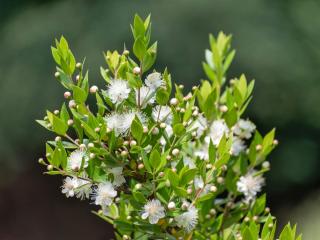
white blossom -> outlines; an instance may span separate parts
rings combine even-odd
[[[213,144],[216,146],[218,146],[223,136],[228,134],[229,133],[229,129],[223,119],[219,119],[221,120],[215,120],[212,124],[210,128],[209,136],[206,137],[205,140],[208,144],[210,141],[211,138]]]
[[[194,229],[198,222],[198,212],[196,208],[193,205],[189,207],[187,211],[175,217],[175,221],[177,222],[177,226],[184,229],[186,232],[190,232]]]
[[[191,169],[196,168],[196,166],[193,159],[192,159],[188,157],[184,157],[183,160],[184,166],[188,166],[190,170]]]
[[[105,183],[100,183],[96,189],[94,190],[93,197],[94,200],[96,205],[101,205],[102,207],[109,206],[111,205],[114,197],[116,197],[117,193],[114,188],[112,184],[109,182],[103,182]]]
[[[209,159],[208,148],[208,144],[204,143],[203,143],[201,147],[196,149],[194,152],[194,154],[195,156],[201,158],[199,159],[203,160],[207,161]]]
[[[262,187],[264,183],[264,178],[260,175],[256,176],[256,171],[249,171],[245,176],[241,176],[237,183],[237,187],[238,191],[244,194],[245,198],[245,202],[249,203],[250,201],[254,200],[258,192],[260,192]]]
[[[238,136],[238,137],[247,139],[251,138],[253,132],[255,131],[256,127],[254,123],[253,123],[249,120],[240,119],[233,128],[233,133]]]
[[[139,102],[142,109],[143,109],[149,104],[153,104],[155,100],[154,96],[154,92],[151,88],[144,86],[143,86],[138,90],[139,89],[134,90],[136,91],[136,103],[138,106]],[[139,99],[139,90],[140,92],[140,102]]]
[[[72,197],[75,195],[75,190],[78,186],[78,182],[76,178],[66,177],[63,182],[62,188],[61,192],[66,195],[67,198]]]
[[[173,134],[173,129],[171,125],[166,125],[165,131],[169,139]],[[160,139],[160,143],[164,146],[166,143],[166,141],[164,137],[162,136]]]
[[[246,149],[246,146],[243,140],[237,137],[233,137],[233,139],[231,140],[233,140],[230,151],[233,156],[237,156]]]
[[[194,185],[196,190],[198,189],[202,189],[204,186],[204,182],[201,176],[198,176],[194,178]]]
[[[90,181],[83,179],[77,178],[78,185],[79,186],[75,189],[76,197],[82,200],[87,199],[89,199],[89,197],[92,192],[92,185]]]
[[[153,200],[148,201],[144,207],[141,217],[143,218],[141,219],[145,219],[149,218],[150,225],[151,224],[156,224],[159,220],[160,219],[165,217],[165,210],[163,206],[161,205],[160,201],[156,199],[151,199]]]
[[[205,118],[201,115],[200,114],[193,124],[191,129],[189,130],[196,130],[197,136],[197,138],[201,137],[203,134],[207,127],[207,122],[206,118]]]
[[[118,104],[122,102],[123,100],[127,99],[131,90],[128,85],[127,81],[119,79],[115,79],[111,80],[109,87],[108,85],[107,93],[112,103]]]
[[[123,172],[123,168],[121,167],[113,167],[115,168],[111,168],[108,170],[112,175],[113,173],[113,182],[112,182],[115,187],[119,187],[120,186],[124,183],[126,182],[126,181],[122,173]]]
[[[145,82],[146,86],[147,86],[152,89],[154,90],[158,88],[162,85],[163,85],[163,82],[161,74],[157,72],[154,72],[150,74],[146,77]]]
[[[167,106],[162,106],[158,105],[153,109],[152,114],[152,118],[157,122],[164,122],[168,124],[171,124],[172,118],[171,108]]]
[[[78,171],[81,167],[81,166],[83,162],[83,168],[86,168],[88,165],[89,158],[84,150],[76,149],[78,150],[73,151],[70,155],[67,160],[67,169],[69,170]]]

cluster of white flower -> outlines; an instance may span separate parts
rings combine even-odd
[[[255,171],[249,171],[245,176],[241,176],[238,182],[237,183],[237,190],[245,195],[245,202],[248,203],[249,203],[254,200],[258,192],[260,192],[262,187],[264,183],[264,179],[261,175],[257,175],[257,172]]]
[[[92,185],[90,181],[83,179],[82,179],[75,177],[66,177],[64,180],[62,187],[62,191],[61,192],[67,196],[65,197],[72,197],[77,196],[75,197],[82,199],[80,200],[87,199],[88,199],[90,195],[92,192]]]

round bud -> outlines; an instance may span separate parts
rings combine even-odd
[[[80,144],[79,148],[80,146],[80,149],[85,149],[86,147],[86,145],[84,144]]]
[[[268,224],[268,228],[273,228],[273,223],[269,223],[271,224]]]
[[[266,213],[269,213],[270,212],[270,208],[268,207],[266,207],[265,210]]]
[[[139,165],[138,163],[138,169],[140,169],[140,170],[144,168],[144,164],[140,163]]]
[[[124,141],[123,144],[124,146],[128,146],[129,145],[129,141]]]
[[[166,187],[170,187],[171,185],[169,180],[168,179],[165,183]]]
[[[47,125],[48,128],[51,128],[52,126],[51,122],[50,124],[49,122]]]
[[[183,126],[185,127],[189,124],[187,122],[183,122]]]
[[[168,221],[170,225],[172,223],[174,219],[173,218],[169,218],[169,221]]]
[[[64,98],[68,99],[69,98],[71,97],[71,93],[69,91],[65,91],[67,92],[64,92]]]
[[[132,218],[130,215],[126,217],[127,220],[131,220]]]
[[[77,75],[76,78],[77,83],[80,79],[80,75]]]
[[[253,221],[257,221],[258,220],[258,216],[254,216],[253,219]]]
[[[131,140],[130,143],[131,148],[132,146],[136,146],[137,144],[138,143],[134,140]]]
[[[59,114],[59,110],[54,110],[54,114],[57,115]]]
[[[261,144],[257,144],[259,145],[256,145],[256,151],[260,151],[262,149],[262,145]]]
[[[216,216],[216,211],[213,207],[211,210],[210,208],[210,214],[214,216],[215,214]]]
[[[162,177],[164,176],[164,172],[159,172],[159,175],[157,176]]]
[[[133,73],[137,75],[138,75],[142,72],[141,71],[140,67],[134,67],[133,69]]]
[[[61,141],[61,137],[59,136],[58,136],[55,138],[55,142],[57,142]]]
[[[46,156],[47,158],[51,156],[51,153],[46,153]]]
[[[142,188],[142,184],[141,183],[137,183],[135,186],[135,190],[136,189],[138,190]]]
[[[194,131],[191,133],[192,137],[196,137],[197,136],[197,132],[195,131]]]
[[[53,166],[51,164],[47,166],[47,170],[50,171],[54,170],[53,169]]]
[[[92,86],[91,86],[89,91],[91,91],[89,92],[93,94],[96,93],[98,91],[98,87],[94,85]]]
[[[38,161],[39,164],[45,164],[44,160],[42,159],[44,158],[39,158]]]
[[[69,108],[75,108],[76,106],[76,102],[74,100],[70,100],[69,103]]]
[[[206,219],[210,219],[211,217],[208,213],[205,217]]]
[[[181,207],[183,210],[187,210],[189,206],[189,203],[187,202],[183,202],[183,205],[182,203]]]
[[[76,62],[76,66],[77,68],[81,68],[82,67],[82,63],[78,62],[77,64]]]
[[[128,155],[128,151],[124,150],[121,152],[121,156],[124,157],[126,157]]]
[[[55,72],[54,76],[57,78],[61,75],[60,74],[59,72]]]
[[[162,129],[166,128],[166,123],[162,123],[164,122],[160,123],[160,128]]]
[[[273,145],[278,145],[279,143],[280,142],[276,139],[273,140]]]
[[[181,84],[177,87],[179,87],[179,89],[183,89],[184,87],[185,86]]]
[[[88,143],[88,148],[93,148],[94,146],[94,144],[92,143]]]
[[[177,169],[173,167],[171,168],[172,172],[176,173],[177,171]]]
[[[72,119],[68,119],[67,122],[67,123],[69,126],[73,125],[74,121]]]
[[[159,129],[156,127],[152,129],[152,134],[154,135],[158,135],[159,133]]]
[[[180,111],[181,113],[185,113],[185,109],[183,108],[181,108]]]
[[[123,52],[123,55],[127,55],[125,56],[129,55],[129,52],[126,48]]]
[[[222,171],[227,171],[228,168],[227,165],[222,165],[221,168]]]
[[[268,169],[270,168],[270,162],[268,161],[264,161],[262,165],[263,168]]]
[[[172,155],[174,156],[178,156],[180,152],[180,150],[176,148],[172,150]]]
[[[228,111],[228,107],[225,105],[223,105],[219,107],[219,110],[224,113]]]
[[[180,112],[181,108],[179,107],[177,107],[176,110],[178,112]]]
[[[48,119],[47,115],[46,117],[45,115],[44,120],[47,121]]]
[[[100,133],[100,128],[98,127],[97,127],[93,130],[98,133],[99,131]]]
[[[198,87],[197,86],[193,86],[192,89],[194,91],[198,89]]]
[[[130,239],[128,235],[123,235],[122,239],[123,237],[123,240],[129,240]]]
[[[174,106],[178,105],[178,103],[179,103],[177,98],[173,98],[170,100],[170,104]]]
[[[148,133],[149,129],[148,131],[148,127],[144,126],[143,129],[143,133]]]
[[[224,178],[222,177],[218,177],[217,180],[218,183],[221,184],[224,182]]]
[[[198,117],[199,113],[196,109],[192,114],[192,116],[196,117],[197,115]]]
[[[176,206],[174,202],[173,203],[172,201],[168,203],[168,209],[170,210],[174,210]]]
[[[166,158],[169,162],[172,158],[170,155],[167,155]]]
[[[187,194],[192,194],[193,191],[192,188],[188,188],[187,190]]]
[[[210,187],[210,191],[212,192],[216,192],[217,191],[217,187],[213,185],[213,186]]]
[[[246,222],[249,222],[250,220],[250,218],[248,216],[244,218],[245,223]]]
[[[89,155],[90,159],[91,159],[95,158],[95,154],[94,153],[90,153]]]
[[[112,130],[111,129],[107,127],[106,130],[107,133],[110,133]]]

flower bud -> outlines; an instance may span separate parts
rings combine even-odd
[[[159,175],[157,176],[162,177],[164,176],[164,172],[159,172]]]
[[[135,190],[136,189],[138,190],[142,188],[142,184],[141,183],[137,183],[135,186]]]
[[[177,171],[177,169],[173,167],[171,170],[172,170],[172,172],[176,173]]]
[[[269,223],[271,224],[268,224],[268,228],[273,228],[273,223]]]
[[[263,168],[268,169],[270,168],[270,162],[268,161],[264,161],[262,165]]]
[[[76,78],[77,83],[80,79],[80,75],[77,75]]]
[[[178,103],[179,103],[177,98],[173,98],[170,100],[170,104],[174,106],[178,105]]]
[[[123,235],[122,239],[123,237],[123,240],[129,240],[131,238],[127,235]]]
[[[263,145],[259,144],[257,145],[256,146],[256,151],[258,151],[262,150],[262,146]]]
[[[265,210],[266,213],[270,213],[270,208],[268,207],[266,207]]]
[[[209,213],[214,216],[215,214],[216,216],[216,211],[213,207],[212,210],[211,208]]]
[[[77,64],[76,62],[76,66],[77,68],[81,68],[82,67],[82,63],[78,62]]]
[[[93,94],[96,93],[98,91],[98,87],[94,85],[92,86],[91,86],[89,91],[91,91],[89,92]]]
[[[192,188],[188,188],[187,190],[187,194],[192,194],[193,191]]]
[[[88,142],[88,148],[93,148],[94,146],[94,144],[90,142],[89,144]]]
[[[179,87],[179,89],[183,89],[184,87],[185,86],[181,84],[177,87]]]
[[[76,106],[76,102],[74,100],[70,100],[69,103],[69,108],[75,108]]]
[[[166,158],[169,162],[172,158],[170,155],[167,155]]]
[[[169,180],[168,179],[165,183],[166,187],[170,187],[171,185]]]
[[[98,133],[99,131],[100,133],[100,128],[98,127],[97,127],[93,130]]]
[[[212,217],[208,214],[206,215],[205,216],[206,219],[210,219]]]
[[[250,220],[250,218],[249,217],[245,217],[244,220],[245,222],[249,222]]]
[[[131,148],[132,146],[136,146],[137,144],[138,143],[134,140],[131,140],[130,143]]]
[[[209,169],[213,168],[212,167],[212,164],[206,164],[206,168]]]
[[[132,218],[130,215],[126,217],[127,220],[131,220]]]
[[[195,131],[194,131],[191,133],[192,137],[196,137],[197,136],[197,132]]]
[[[140,169],[140,170],[144,168],[144,164],[140,163],[139,165],[138,163],[138,169]]]
[[[124,157],[126,157],[128,155],[128,151],[124,150],[121,152],[121,156]]]
[[[51,156],[51,153],[46,153],[46,156],[47,158]]]
[[[196,117],[197,115],[198,117],[199,113],[196,109],[192,114],[192,116]]]
[[[192,89],[194,91],[198,89],[198,87],[197,86],[193,86]]]
[[[280,142],[276,139],[273,140],[273,145],[278,145],[279,143]]]
[[[80,144],[79,148],[80,146],[80,150],[81,148],[82,150],[86,148],[86,145],[84,144]]]
[[[106,130],[107,133],[110,133],[112,130],[111,129],[107,127]]]
[[[57,142],[61,141],[61,137],[59,136],[58,136],[55,138],[55,142]]]
[[[64,92],[64,98],[68,99],[69,98],[71,97],[71,93],[69,91],[65,91],[67,92]]]
[[[125,56],[129,55],[130,52],[126,49],[123,51],[123,55],[127,55]]]
[[[180,111],[180,113],[185,113],[185,109],[183,108],[181,108]]]
[[[57,78],[61,75],[60,74],[59,72],[55,72],[54,76]]]
[[[44,158],[39,158],[38,161],[39,164],[45,164],[44,160],[42,159]]]
[[[67,122],[68,126],[69,126],[73,125],[74,121],[72,119],[68,119]]]
[[[57,115],[59,114],[59,110],[54,110],[54,114]]]
[[[148,127],[144,126],[143,129],[143,133],[146,133],[144,134],[148,133],[149,129],[148,131]]]
[[[90,153],[89,155],[90,159],[91,159],[95,158],[95,154],[94,153]]]
[[[154,135],[158,135],[159,134],[159,130],[156,126],[154,129],[153,127],[152,134]]]
[[[166,128],[166,123],[162,123],[164,122],[160,123],[160,128],[162,129]]]
[[[174,210],[176,206],[174,202],[173,203],[172,201],[168,203],[168,209],[170,210]]]
[[[172,150],[172,155],[174,156],[178,156],[180,152],[180,150],[176,148]]]
[[[218,177],[217,180],[218,183],[221,184],[224,182],[224,178],[222,177]]]
[[[217,191],[217,187],[213,185],[213,186],[210,187],[210,191],[212,192],[216,192]]]
[[[136,75],[138,75],[142,72],[141,71],[140,67],[134,67],[133,69],[133,73]]]
[[[223,105],[219,107],[219,110],[224,113],[228,111],[228,107],[225,105]]]
[[[254,216],[253,218],[253,222],[254,220],[255,222],[258,220],[258,216]]]
[[[181,207],[183,210],[187,210],[189,206],[189,203],[187,202],[183,202],[183,205],[182,203]]]
[[[53,166],[52,165],[48,165],[47,168],[48,171],[52,171],[53,170]]]
[[[129,145],[129,141],[124,141],[123,144],[124,146],[128,146]]]

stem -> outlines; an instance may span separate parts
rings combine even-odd
[[[65,134],[64,137],[65,137],[70,141],[79,147],[80,145],[73,139],[67,134]]]

